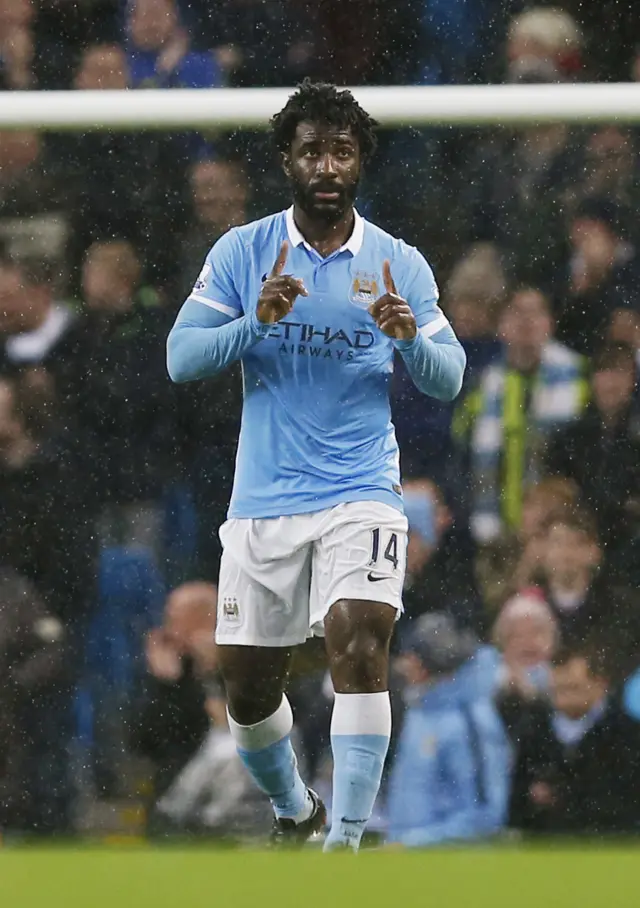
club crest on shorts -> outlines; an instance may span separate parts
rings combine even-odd
[[[349,295],[349,300],[354,304],[365,309],[374,302],[379,296],[379,274],[360,271],[356,271],[354,275]]]
[[[222,614],[223,620],[227,623],[237,623],[240,619],[239,607],[237,599],[233,597],[224,597],[222,604]]]

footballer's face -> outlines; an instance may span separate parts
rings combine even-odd
[[[317,122],[304,121],[299,123],[289,153],[283,156],[284,171],[291,182],[295,204],[309,217],[329,224],[338,223],[351,208],[355,199],[360,178],[361,162],[358,140],[350,129]]]

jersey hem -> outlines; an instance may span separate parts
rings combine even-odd
[[[404,515],[403,498],[391,491],[379,489],[374,491],[359,492],[355,491],[341,493],[337,495],[325,498],[321,502],[317,500],[311,501],[298,501],[280,505],[276,508],[270,507],[230,506],[227,513],[227,519],[264,519],[315,513],[329,509],[343,503],[367,501],[389,505]]]

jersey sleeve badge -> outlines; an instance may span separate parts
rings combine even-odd
[[[196,281],[192,292],[201,292],[205,290],[207,285],[207,279],[212,270],[210,263],[205,263]]]

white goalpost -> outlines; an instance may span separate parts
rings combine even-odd
[[[283,107],[293,88],[221,88],[196,90],[48,91],[0,92],[0,129],[35,128],[53,130],[162,129],[250,127],[256,129],[265,127],[270,116]],[[640,83],[588,83],[548,85],[408,86],[359,87],[351,89],[358,100],[382,125],[393,126],[409,125],[472,126],[567,122],[580,123],[640,122]]]

